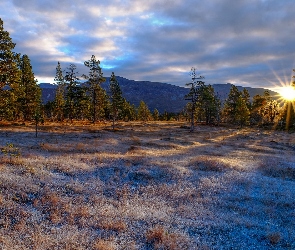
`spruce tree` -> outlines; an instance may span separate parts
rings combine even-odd
[[[145,122],[149,120],[150,120],[151,116],[151,113],[147,105],[144,101],[140,101],[140,103],[138,109],[138,119],[143,121]]]
[[[121,115],[123,120],[124,118],[124,121],[133,121],[137,119],[136,108],[134,104],[131,105],[124,97],[123,102],[122,108],[122,112]]]
[[[160,117],[159,111],[155,108],[153,112],[153,116],[152,114],[154,121],[158,121],[159,119],[159,115]]]
[[[16,96],[11,92],[11,87],[18,85],[20,80],[20,72],[18,68],[18,63],[20,59],[18,54],[12,51],[14,50],[16,44],[12,42],[9,32],[4,30],[4,24],[2,19],[0,17],[0,101],[1,99],[0,106],[0,119],[9,119],[7,120],[15,119],[15,107],[14,105],[16,100]]]
[[[246,98],[243,97],[243,92],[240,92],[236,86],[232,85],[230,92],[227,99],[226,98],[225,104],[223,110],[223,117],[225,121],[231,124],[237,124],[241,126],[245,125],[249,122],[250,114],[249,110],[247,106],[247,102]]]
[[[251,110],[251,108],[250,95],[247,89],[245,88],[243,88],[242,93],[241,91],[242,97],[244,100],[248,109]]]
[[[114,130],[115,122],[122,111],[123,107],[124,100],[123,102],[122,92],[120,88],[119,84],[113,71],[110,80],[110,96],[111,112],[113,128]]]
[[[65,101],[65,79],[63,75],[62,69],[59,61],[58,64],[56,68],[56,75],[54,79],[54,80],[57,85],[54,102],[54,116],[56,116],[58,121],[63,121],[64,117]]]
[[[22,114],[23,119],[26,121],[33,119],[34,113],[35,115],[36,110],[40,108],[41,100],[41,88],[37,85],[37,81],[34,75],[29,57],[27,55],[23,55],[20,61],[19,66],[21,74],[21,79],[18,85],[13,84],[12,91],[15,95],[17,97],[16,101],[17,113]]]
[[[71,63],[67,69],[65,76],[66,90],[66,101],[65,105],[66,113],[71,122],[73,120],[75,112],[75,103],[77,102],[76,98],[77,98],[76,94],[77,88],[77,84],[79,84],[79,77],[77,76],[78,72],[76,70],[76,65],[72,64]]]
[[[196,104],[198,116],[200,121],[205,121],[207,125],[214,122],[215,120],[218,124],[219,119],[220,107],[220,101],[216,94],[215,93],[214,89],[211,85],[205,86],[204,82],[203,82],[199,84],[198,93],[199,97]]]
[[[263,123],[264,111],[264,107],[265,107],[267,102],[265,96],[261,95],[258,94],[253,97],[252,106],[251,104],[250,118],[251,124],[257,125],[261,125]]]
[[[275,100],[270,99],[266,104],[264,108],[264,113],[263,115],[264,119],[264,123],[269,124],[274,124],[275,120],[278,116],[280,112],[278,111],[280,110],[279,103]]]
[[[16,44],[12,42],[9,32],[4,30],[4,24],[1,18],[0,19],[0,90],[2,90],[5,85],[10,85],[14,83],[19,81],[20,74],[17,65],[17,63],[19,59],[19,55],[12,51],[14,49]]]
[[[199,99],[199,90],[200,86],[204,85],[204,82],[200,80],[204,78],[204,77],[201,76],[197,77],[196,74],[195,68],[192,68],[191,71],[192,82],[186,84],[186,86],[190,86],[190,90],[188,94],[185,97],[186,100],[190,100],[192,105],[191,106],[191,118],[190,116],[191,124],[191,129],[189,130],[193,131],[194,129],[194,120],[197,103]]]
[[[107,96],[105,91],[101,86],[102,83],[105,82],[105,78],[103,76],[102,70],[100,66],[100,61],[96,59],[97,58],[93,55],[92,55],[90,60],[84,62],[84,65],[89,68],[89,73],[87,76],[83,75],[84,78],[88,80],[89,89],[91,97],[92,122],[94,123],[97,121],[98,117],[102,115],[104,111],[106,102],[107,102],[106,98]]]

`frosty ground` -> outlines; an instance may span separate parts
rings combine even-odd
[[[120,123],[113,132],[108,124],[94,125],[46,124],[41,127],[36,139],[33,125],[11,125],[3,124],[0,128],[0,146],[3,152],[0,159],[0,249],[7,249],[264,249],[295,249],[295,135],[284,132],[246,128],[242,129],[222,127],[197,126],[195,132],[189,132],[184,123],[176,122],[156,123]]]

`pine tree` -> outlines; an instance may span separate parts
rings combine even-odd
[[[58,121],[63,121],[64,117],[65,101],[65,78],[64,78],[60,63],[59,61],[58,64],[56,68],[56,75],[54,79],[57,85],[54,102],[54,116],[56,116]]]
[[[68,68],[67,69],[65,76],[66,90],[66,100],[65,107],[67,115],[71,122],[73,121],[75,110],[75,103],[78,101],[74,99],[78,98],[77,97],[76,94],[77,88],[77,84],[79,84],[79,79],[77,75],[79,73],[76,71],[76,67],[74,64],[70,64]]]
[[[266,106],[267,101],[265,97],[266,96],[256,95],[253,97],[252,106],[251,104],[250,118],[251,124],[257,125],[261,125],[263,122],[264,110],[265,104]]]
[[[0,90],[2,90],[5,85],[9,85],[9,86],[14,83],[19,81],[20,74],[17,65],[17,63],[19,59],[19,54],[17,54],[12,50],[14,49],[16,44],[12,42],[9,32],[5,31],[4,28],[2,19],[0,17]]]
[[[226,122],[233,124],[237,124],[241,126],[245,125],[249,122],[250,114],[249,110],[247,106],[247,102],[246,98],[243,97],[243,92],[240,92],[236,86],[232,85],[230,92],[227,99],[226,98],[225,104],[223,110],[223,117]]]
[[[244,87],[241,93],[242,97],[244,100],[248,109],[251,110],[250,94],[249,93],[247,89],[245,88]]]
[[[23,55],[20,61],[19,66],[21,74],[21,79],[18,85],[14,84],[12,86],[12,91],[15,95],[17,99],[16,100],[16,112],[22,116],[25,121],[33,119],[33,117],[37,109],[39,109],[41,102],[41,88],[37,85],[37,81],[34,75],[29,57],[27,55]]]
[[[242,95],[241,94],[238,98],[236,105],[235,121],[239,124],[241,128],[245,125],[247,125],[249,121],[250,112],[247,106],[246,100],[244,99]]]
[[[278,116],[280,112],[279,113],[280,106],[279,108],[279,103],[275,100],[269,100],[266,104],[264,108],[264,113],[263,115],[264,119],[264,123],[269,124],[273,124]]]
[[[136,108],[134,104],[131,105],[124,97],[123,102],[122,108],[122,112],[121,115],[123,120],[124,118],[124,121],[133,121],[137,119]]]
[[[138,119],[139,119],[145,122],[151,119],[151,115],[150,111],[148,107],[144,101],[140,101],[140,103],[138,109]]]
[[[220,100],[217,96],[214,91],[214,89],[211,85],[205,86],[204,82],[203,82],[199,84],[198,93],[199,97],[196,104],[198,116],[200,121],[206,120],[205,121],[207,125],[213,123],[214,121],[218,123],[219,122],[220,104]]]
[[[153,112],[153,116],[152,114],[154,121],[158,121],[159,119],[159,115],[160,117],[159,111],[155,108]]]
[[[91,104],[90,103],[90,99],[88,95],[87,94],[87,87],[78,85],[74,87],[74,96],[73,101],[74,113],[74,117],[77,119],[82,120],[89,119],[90,117],[90,108]]]
[[[110,80],[110,96],[111,112],[113,127],[114,130],[115,122],[122,111],[123,107],[124,100],[123,102],[122,92],[120,88],[119,84],[114,73],[113,71]]]
[[[97,121],[98,117],[103,115],[105,107],[107,100],[106,101],[107,96],[105,91],[101,86],[102,83],[105,82],[105,78],[103,76],[102,70],[100,66],[100,61],[95,59],[97,58],[93,55],[92,55],[90,60],[84,62],[84,65],[89,68],[89,72],[88,76],[84,75],[83,76],[84,78],[88,80],[90,94],[91,96],[91,100],[92,120],[94,124]]]
[[[16,96],[11,92],[11,87],[19,84],[20,78],[20,72],[18,68],[18,63],[20,59],[20,55],[12,51],[14,50],[16,44],[12,42],[9,32],[4,30],[4,23],[0,17],[0,101],[1,99],[0,106],[0,119],[8,119],[10,120],[15,119],[15,109],[14,105],[16,100]]]
[[[196,108],[197,103],[199,99],[199,90],[200,86],[204,85],[204,82],[200,80],[204,78],[204,77],[201,76],[197,77],[196,74],[195,68],[192,68],[191,71],[192,82],[185,85],[190,86],[190,90],[188,94],[185,97],[186,100],[190,100],[192,104],[191,107],[191,118],[190,116],[191,124],[191,131],[195,130],[194,129],[194,120]]]

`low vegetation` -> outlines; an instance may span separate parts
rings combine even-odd
[[[186,249],[295,249],[295,223],[294,219],[295,203],[295,139],[294,135],[283,132],[244,128],[196,126],[194,132],[190,132],[185,124],[178,122],[138,122],[120,123],[116,125],[117,130],[112,130],[112,124],[72,123],[47,123],[40,125],[37,139],[34,124],[12,125],[3,123],[0,127],[0,249]]]

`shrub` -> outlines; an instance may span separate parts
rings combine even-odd
[[[14,144],[10,143],[7,143],[6,146],[1,149],[2,154],[4,154],[4,155],[9,157],[10,164],[11,162],[12,164],[12,159],[17,158],[20,156],[20,152],[19,148],[15,147]]]

